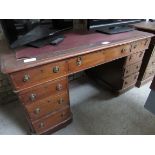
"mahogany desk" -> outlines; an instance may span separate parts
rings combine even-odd
[[[20,102],[23,107],[25,111],[26,116],[29,123],[31,132],[39,134],[46,134],[52,132],[61,128],[71,122],[72,118],[72,113],[71,113],[69,96],[68,81],[68,75],[85,70],[89,68],[110,62],[120,58],[125,58],[124,64],[120,67],[124,72],[124,74],[121,78],[122,82],[122,88],[125,89],[136,83],[139,71],[140,65],[139,65],[143,57],[144,52],[149,47],[150,40],[153,35],[149,33],[137,31],[132,31],[130,32],[112,35],[107,35],[99,33],[82,34],[72,33],[66,33],[64,41],[56,47],[48,46],[39,49],[27,48],[18,50],[14,53],[2,56],[1,61],[1,71],[9,76],[15,93],[18,95]],[[28,62],[26,63],[24,58],[21,57],[35,57],[37,61]]]
[[[149,47],[146,51],[143,58],[142,63],[142,64],[138,78],[136,85],[138,87],[139,87],[148,82],[152,80],[155,74],[155,38],[154,36],[151,40]],[[142,22],[140,23],[131,25],[134,27],[139,30],[146,32],[154,33],[155,35],[155,22]]]

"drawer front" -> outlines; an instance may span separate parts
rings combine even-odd
[[[141,51],[141,52],[134,53],[127,57],[125,64],[125,66],[130,65],[137,62],[141,61],[143,58],[145,51]]]
[[[139,74],[139,72],[134,74],[133,74],[128,77],[124,79],[123,86],[123,88],[126,88],[136,82]]]
[[[49,96],[53,95],[53,96],[62,92],[68,89],[68,80],[66,76],[65,78],[57,79],[59,80],[52,81],[42,84],[38,86],[33,87],[20,92],[19,93],[19,98],[21,102],[25,105],[34,103]]]
[[[110,48],[108,49],[102,50],[92,53],[84,55],[74,58],[70,59],[68,62],[69,68],[69,72],[72,73],[79,71],[95,66],[99,64],[102,64],[109,61],[113,60],[117,58],[120,58],[129,54],[130,52],[130,46],[131,45],[128,44],[124,45],[118,46],[114,48]]]
[[[34,103],[35,104],[30,104],[25,106],[26,110],[27,110],[28,114],[32,120],[34,120],[38,119],[43,116],[47,115],[51,113],[62,109],[67,106],[69,106],[69,97],[67,92],[64,92],[59,95],[52,97],[54,96],[50,96],[44,99]]]
[[[131,65],[130,65],[125,68],[124,69],[124,77],[128,76],[134,73],[139,72],[141,65],[142,61],[139,62]]]
[[[142,51],[148,49],[149,43],[150,45],[150,40],[151,40],[149,37],[148,39],[144,39],[139,41],[134,41],[136,42],[131,43],[131,52],[137,52]]]
[[[152,57],[155,57],[155,45],[152,52]]]
[[[150,67],[153,66],[151,67],[155,66],[155,57],[151,57],[148,64],[148,67]]]
[[[69,120],[72,116],[70,109],[71,108],[67,108],[63,110],[56,113],[43,118],[37,121],[33,122],[32,123],[33,126],[35,130],[38,134],[40,134],[49,130],[50,129],[54,128],[55,127],[61,123],[67,120],[68,118]]]
[[[47,81],[51,79],[53,80],[59,77],[66,75],[68,72],[68,66],[66,62],[67,61],[62,61],[64,62],[53,63],[41,66],[40,66],[33,68],[24,70],[19,72],[13,73],[12,72],[11,76],[10,76],[13,82],[14,87],[18,90],[18,89],[22,89],[30,87],[34,85],[36,85]]]
[[[149,77],[154,76],[155,72],[155,69],[153,68],[148,69],[146,70],[144,75],[143,80],[149,78]]]

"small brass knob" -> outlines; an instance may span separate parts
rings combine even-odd
[[[33,101],[36,99],[36,94],[31,94],[30,96],[30,100]]]
[[[81,66],[82,62],[82,58],[80,57],[78,57],[76,62],[77,66]]]
[[[30,77],[28,74],[25,74],[23,78],[24,83],[25,82],[29,81]]]
[[[36,108],[34,112],[35,114],[39,114],[40,112],[40,108]]]
[[[64,100],[63,98],[60,98],[58,101],[59,104],[63,104]]]
[[[58,84],[56,87],[57,92],[58,91],[62,90],[63,86],[62,88],[62,84]]]
[[[40,128],[43,128],[44,127],[44,123],[42,121],[40,124]]]
[[[53,73],[58,73],[59,71],[59,66],[55,66],[54,68],[53,66]]]

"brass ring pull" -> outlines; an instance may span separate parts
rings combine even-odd
[[[58,91],[62,90],[63,86],[62,88],[62,84],[58,84],[56,87],[57,92]]]
[[[29,81],[30,77],[28,74],[25,74],[23,78],[24,83],[25,82]]]
[[[53,73],[58,73],[60,69],[59,70],[59,66],[55,66],[54,68],[53,66]]]
[[[30,100],[33,101],[36,99],[36,94],[31,94],[30,96]]]
[[[78,57],[76,62],[77,66],[81,66],[82,62],[82,58],[80,57]]]
[[[40,112],[40,108],[36,108],[34,112],[35,114],[39,114]]]

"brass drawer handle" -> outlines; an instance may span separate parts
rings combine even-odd
[[[126,82],[125,80],[125,85],[128,84],[127,80]]]
[[[137,79],[137,74],[135,77],[134,75],[134,79]]]
[[[61,97],[58,101],[58,104],[63,104],[64,103],[64,99],[62,98]]]
[[[129,62],[132,58],[132,55],[130,55],[129,60]]]
[[[36,94],[31,94],[30,96],[30,100],[33,101],[36,99]]]
[[[133,48],[136,49],[137,47],[137,45],[134,45]]]
[[[80,57],[78,57],[76,63],[77,66],[81,66],[82,62],[82,58]]]
[[[126,74],[127,73],[130,71],[126,70]]]
[[[56,87],[56,90],[59,91],[63,89],[62,84],[58,84]]]
[[[65,113],[61,113],[61,117],[64,117],[65,115]]]
[[[148,41],[147,39],[144,44],[146,46]]]
[[[36,108],[34,111],[35,114],[39,114],[40,112],[40,108]]]
[[[42,121],[40,124],[40,128],[44,128],[44,123]]]
[[[53,73],[58,73],[60,69],[59,70],[59,66],[55,66],[54,68],[53,66]]]
[[[139,55],[139,57],[142,57],[143,53],[142,51]]]
[[[126,51],[126,49],[124,47],[121,51],[121,53],[127,52]]]
[[[25,74],[23,78],[24,83],[25,82],[29,81],[30,77],[28,74]]]

